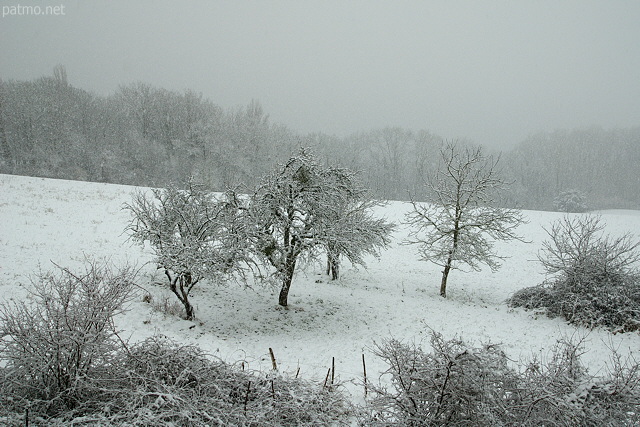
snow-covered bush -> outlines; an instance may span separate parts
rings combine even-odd
[[[361,425],[401,425],[405,426],[440,425],[499,425],[506,415],[505,406],[508,402],[505,396],[506,390],[514,389],[515,373],[507,368],[507,359],[498,347],[491,345],[480,348],[469,347],[463,341],[456,339],[445,341],[440,334],[433,332],[431,338],[432,352],[425,352],[414,344],[406,344],[393,339],[384,342],[376,347],[375,354],[384,360],[388,367],[384,375],[390,375],[391,389],[381,386],[370,387],[373,393],[366,416]]]
[[[543,248],[538,257],[548,274],[554,275],[542,284],[516,292],[509,300],[509,305],[529,309],[542,309],[551,317],[561,316],[572,323],[589,327],[601,326],[620,331],[640,330],[640,277],[637,266],[640,256],[638,249],[640,243],[633,240],[630,234],[615,238],[602,234],[604,226],[601,222],[600,217],[587,215],[574,217],[567,216],[553,224],[547,231],[550,239],[543,243]]]
[[[31,304],[24,301],[0,304],[0,365],[2,369],[0,391],[2,407],[11,409],[15,405],[24,407],[32,406],[43,413],[53,415],[76,408],[90,395],[86,383],[92,377],[109,375],[114,357],[123,348],[113,324],[113,316],[119,313],[132,294],[134,275],[132,268],[115,269],[105,263],[87,261],[84,272],[73,272],[66,268],[58,267],[56,272],[41,273],[33,279],[30,294]]]
[[[345,395],[340,388],[323,389],[322,385],[276,373],[266,374],[245,370],[218,360],[212,360],[196,346],[180,346],[164,338],[154,337],[134,346],[126,357],[125,370],[131,380],[128,391],[122,397],[118,397],[119,408],[133,425],[177,425],[300,426],[345,424],[351,410]]]
[[[570,339],[559,341],[548,360],[535,360],[518,369],[513,367],[498,345],[487,344],[481,347],[473,347],[458,339],[444,340],[441,335],[432,332],[431,342],[432,352],[426,352],[414,344],[407,344],[391,339],[376,347],[376,354],[389,365],[385,374],[390,376],[390,388],[380,385],[369,387],[373,392],[360,420],[360,425],[373,426],[401,425],[406,426],[508,426],[572,425],[591,426],[635,425],[640,419],[637,403],[640,396],[640,368],[636,360],[621,361],[613,351],[612,368],[604,378],[590,376],[580,363],[581,343]]]
[[[589,208],[586,199],[586,195],[578,190],[572,189],[560,193],[554,200],[554,206],[558,212],[575,213],[585,213]]]

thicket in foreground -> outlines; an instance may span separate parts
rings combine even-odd
[[[123,347],[113,324],[113,317],[123,311],[123,305],[131,298],[135,274],[131,268],[115,269],[105,263],[90,260],[85,265],[85,270],[77,273],[59,266],[55,272],[41,273],[33,279],[30,291],[31,305],[23,301],[0,304],[0,372],[0,413],[31,408],[43,414],[56,414],[73,410],[90,397],[99,384],[89,385],[94,379],[107,378],[112,374],[114,361],[120,357]]]
[[[73,425],[82,426],[279,426],[346,425],[352,409],[340,387],[325,388],[321,385],[275,373],[269,374],[248,371],[210,358],[196,346],[180,346],[163,337],[155,337],[131,346],[120,340],[113,325],[113,316],[121,311],[130,294],[132,279],[129,269],[114,271],[93,262],[81,276],[63,268],[58,275],[43,274],[34,283],[34,305],[16,304],[0,306],[0,334],[3,338],[0,349],[0,424],[11,426],[36,425],[59,426]]]
[[[549,237],[543,244],[543,248],[538,256],[545,269],[552,277],[540,285],[520,290],[513,295],[508,302],[510,306],[544,310],[549,317],[562,317],[571,323],[587,327],[603,327],[619,332],[626,332],[640,330],[640,275],[638,268],[640,242],[634,240],[632,235],[628,233],[615,238],[603,233],[605,225],[599,216],[589,215],[566,216],[552,224],[550,228],[546,230]]]
[[[592,377],[580,363],[580,344],[570,340],[559,341],[548,360],[533,360],[520,370],[510,367],[509,361],[498,345],[489,344],[479,347],[473,347],[459,339],[445,340],[439,333],[431,332],[431,352],[426,352],[414,344],[406,344],[393,339],[384,342],[375,349],[376,355],[384,360],[388,366],[386,373],[390,378],[390,387],[379,385],[369,386],[372,393],[360,422],[364,426],[387,426],[391,425],[414,426],[538,426],[542,425],[589,426],[632,426],[640,422],[640,367],[635,360],[623,360],[613,351],[610,371],[603,377]]]

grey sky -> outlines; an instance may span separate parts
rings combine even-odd
[[[71,84],[102,94],[113,93],[119,84],[140,81],[175,90],[194,89],[225,108],[246,104],[253,98],[260,101],[273,120],[301,132],[321,131],[340,135],[387,126],[429,130],[448,138],[462,137],[487,145],[511,145],[538,131],[588,126],[619,127],[640,126],[640,1],[332,1],[116,1],[58,0],[24,1],[0,0],[1,6],[30,5],[64,5],[64,16],[7,16],[0,19],[0,78],[26,80],[52,73],[55,64],[65,64]]]

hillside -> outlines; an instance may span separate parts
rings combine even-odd
[[[344,266],[342,278],[336,282],[328,282],[321,265],[310,265],[294,279],[287,311],[278,306],[275,290],[253,285],[251,290],[232,283],[223,288],[204,285],[196,288],[192,299],[196,306],[197,322],[187,322],[154,310],[142,300],[142,293],[149,292],[155,301],[174,300],[166,288],[153,283],[164,280],[153,266],[151,253],[131,244],[123,232],[128,219],[122,207],[136,187],[0,175],[0,300],[23,298],[30,273],[53,268],[52,263],[72,267],[80,265],[85,255],[108,258],[115,263],[129,262],[140,267],[139,285],[144,289],[127,314],[117,320],[125,337],[137,341],[153,334],[163,334],[181,342],[197,344],[212,354],[230,362],[242,360],[254,369],[271,369],[268,348],[273,348],[280,370],[294,372],[300,367],[300,375],[322,381],[333,356],[340,380],[353,381],[348,387],[357,401],[361,397],[362,353],[366,358],[369,377],[375,380],[385,367],[370,352],[374,342],[390,336],[418,342],[428,335],[429,326],[448,338],[458,335],[476,344],[488,342],[501,343],[508,356],[515,361],[536,354],[544,356],[560,336],[587,335],[584,361],[594,373],[602,370],[607,362],[607,347],[614,346],[624,355],[640,350],[640,334],[613,335],[603,330],[577,329],[560,321],[509,308],[503,303],[515,290],[540,283],[545,278],[535,256],[546,234],[542,228],[562,215],[555,212],[524,211],[528,222],[519,231],[530,243],[512,242],[500,244],[498,251],[509,256],[498,273],[453,271],[449,280],[448,297],[445,301],[438,294],[440,275],[437,267],[418,260],[414,247],[400,245],[407,231],[400,225],[390,249],[384,252],[379,260],[371,259],[366,270]],[[601,214],[610,233],[640,230],[640,211],[606,211]],[[382,214],[392,221],[401,221],[408,204],[393,202],[380,210]]]

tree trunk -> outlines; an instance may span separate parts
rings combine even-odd
[[[176,295],[179,300],[183,305],[185,309],[185,319],[190,321],[194,319],[194,309],[188,298],[188,294],[192,283],[192,278],[190,274],[178,275],[172,279],[168,270],[165,270],[165,274],[169,279],[171,291]]]
[[[331,280],[337,280],[339,277],[339,261],[338,257],[328,254],[327,257],[327,265],[326,274],[331,276]]]
[[[337,280],[339,277],[339,261],[336,259],[332,259],[331,262],[331,274],[332,280]]]
[[[283,280],[283,284],[279,296],[279,305],[287,308],[288,302],[288,295],[291,285],[296,263],[295,258],[291,255],[287,257]]]
[[[446,299],[446,288],[448,276],[451,269],[455,253],[457,249],[458,241],[460,230],[459,226],[460,222],[461,210],[459,207],[456,207],[456,218],[454,223],[453,238],[452,248],[449,252],[446,264],[444,268],[442,278],[440,290],[440,296]]]
[[[448,258],[447,264],[442,272],[442,278],[440,290],[440,295],[444,298],[446,298],[446,288],[448,275],[450,271],[451,267],[451,257]]]
[[[188,299],[184,299],[182,302],[185,308],[185,320],[192,321],[194,318],[194,309],[192,305],[189,301]]]

